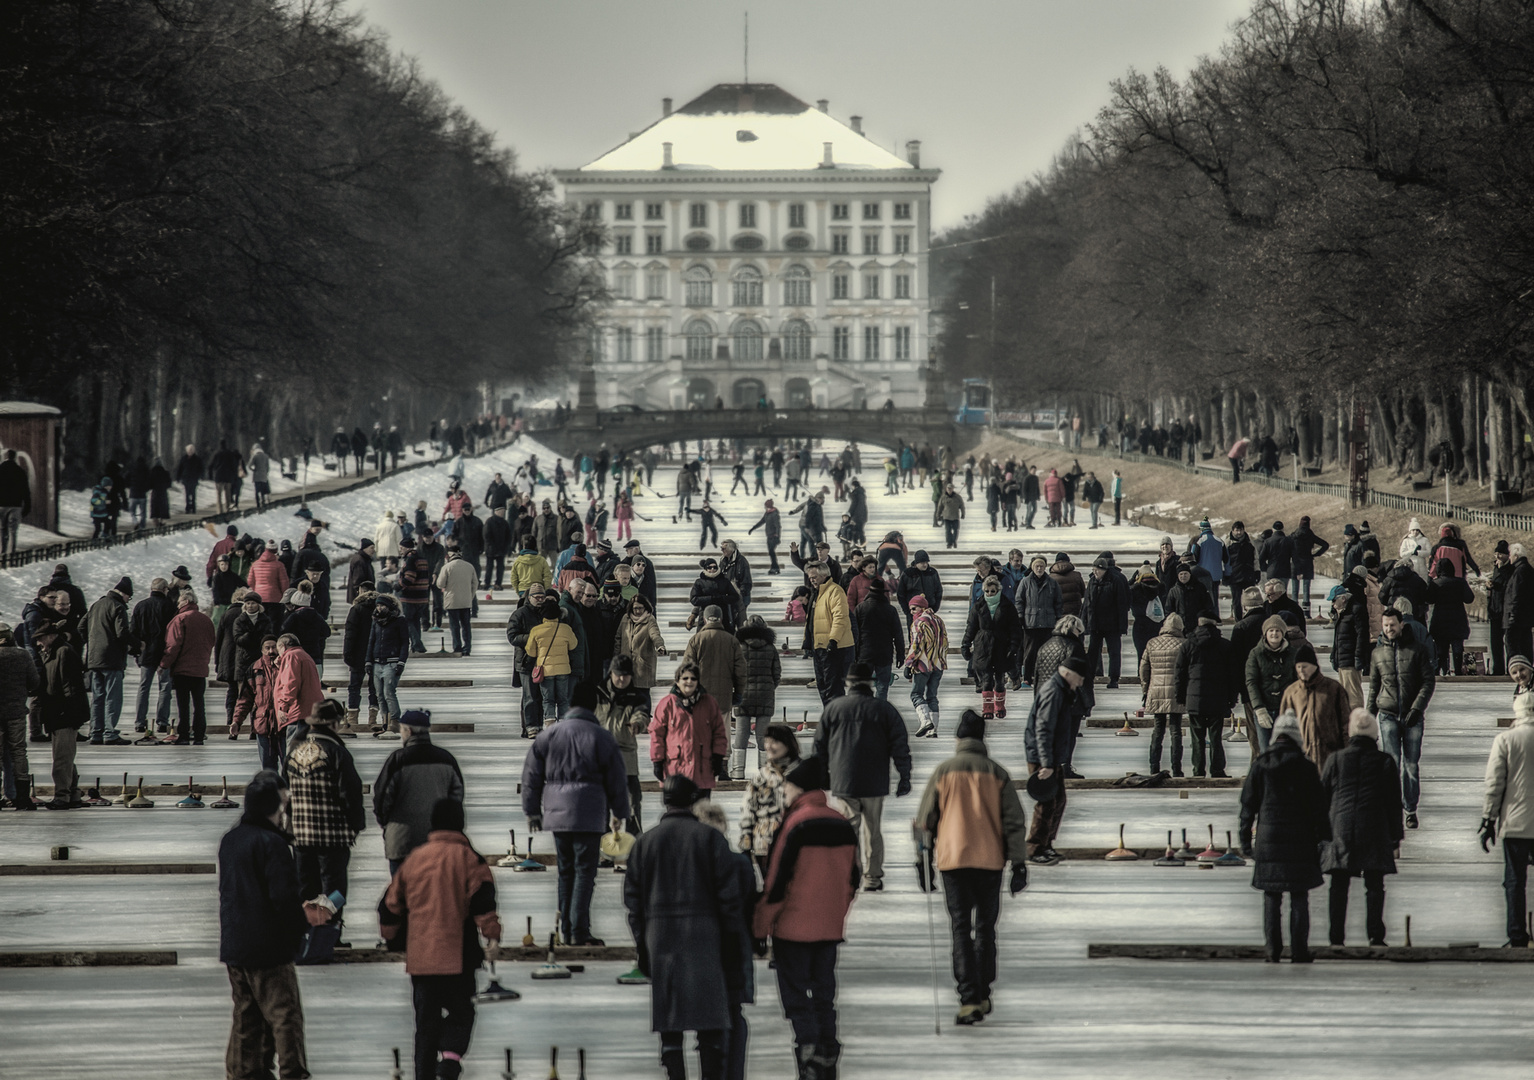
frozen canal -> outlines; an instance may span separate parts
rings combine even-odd
[[[1194,870],[1076,860],[1033,871],[1030,889],[1003,905],[996,1011],[978,1028],[956,1029],[941,897],[935,897],[941,1035],[935,1035],[927,908],[910,871],[912,797],[886,807],[887,891],[856,900],[840,965],[843,1078],[930,1077],[1529,1076],[1533,1044],[1528,1009],[1534,966],[1331,962],[1309,965],[1086,960],[1088,942],[1260,943],[1260,900],[1245,869]],[[228,986],[217,956],[217,886],[212,875],[138,876],[0,877],[0,943],[7,950],[141,946],[177,950],[177,967],[0,970],[0,1078],[116,1076],[202,1079],[220,1074],[229,1020]],[[1501,853],[1482,855],[1475,836],[1485,755],[1511,697],[1504,683],[1443,684],[1430,710],[1423,759],[1422,829],[1409,833],[1386,906],[1391,944],[1401,944],[1407,914],[1415,944],[1502,943]],[[520,1002],[481,1007],[465,1077],[500,1076],[503,1046],[515,1048],[518,1077],[546,1077],[549,1046],[561,1046],[560,1075],[575,1077],[575,1050],[584,1046],[592,1079],[659,1075],[646,988],[615,985],[626,964],[599,962],[567,983],[533,983],[529,965],[502,965],[501,979],[524,994]],[[473,687],[401,689],[404,706],[431,708],[435,722],[474,722],[474,733],[436,735],[465,767],[470,838],[483,853],[505,853],[508,828],[527,837],[516,788],[527,743],[519,739],[503,626],[510,605],[483,603],[472,659],[413,658],[404,678],[473,678]],[[235,812],[175,810],[173,797],[159,797],[155,809],[0,815],[0,864],[47,863],[51,845],[69,845],[72,861],[210,862]],[[409,1055],[413,1015],[402,965],[302,968],[311,1069],[316,1077],[388,1078],[391,1046]],[[1068,552],[1084,569],[1107,548],[1128,573],[1153,553],[1161,534],[1138,528],[1070,529],[991,535],[977,499],[955,553],[945,553],[924,492],[882,497],[881,453],[865,446],[863,476],[870,489],[870,539],[901,527],[912,549],[927,545],[951,595],[967,590],[970,557],[982,551]],[[1122,821],[1132,847],[1152,847],[1184,827],[1200,848],[1208,827],[1236,829],[1237,790],[1072,791],[1059,847],[1113,847]],[[156,781],[246,779],[255,767],[254,743],[213,737],[205,747],[81,747],[81,775],[115,784],[124,771]],[[636,532],[660,567],[662,633],[673,650],[685,645],[686,586],[696,575],[696,529],[670,523],[671,501],[643,498]],[[315,506],[347,543],[370,531],[382,509],[441,504],[442,478],[414,473]],[[757,963],[758,1004],[749,1010],[752,1077],[792,1077],[790,1044],[771,971]],[[379,832],[371,827],[354,848],[347,940],[366,949],[377,937],[373,909],[388,877]],[[545,938],[553,924],[555,875],[495,872],[507,937],[520,937],[528,915]],[[799,575],[768,577],[760,535],[745,537],[761,499],[715,497],[754,568],[757,612],[776,620]],[[1144,771],[1148,731],[1133,739],[1089,728],[1076,756],[1088,778]],[[952,748],[953,722],[977,697],[953,672],[944,684],[944,737],[913,742],[916,789]],[[148,577],[183,562],[199,572],[211,537],[187,534],[165,548],[133,547],[129,565],[142,596]],[[593,932],[611,944],[629,944],[618,875],[602,874],[594,901]],[[1020,775],[1027,694],[1014,695],[989,739],[993,755]],[[818,711],[807,660],[788,660],[779,700],[793,719]],[[121,552],[83,558],[75,573],[92,599],[121,572]],[[510,476],[523,451],[471,463],[466,487],[477,500],[495,468]],[[361,738],[351,744],[363,780],[370,781],[394,745]],[[0,575],[0,616],[10,621],[35,572]],[[1099,718],[1139,706],[1137,685],[1098,690]],[[1312,894],[1313,944],[1326,941],[1325,892]],[[299,523],[273,513],[266,534],[296,537]],[[1362,943],[1362,898],[1356,888],[1349,942]],[[964,608],[950,599],[944,610],[957,646]],[[1235,776],[1246,771],[1245,742],[1227,743]],[[1065,452],[1042,446],[1036,463],[1069,465]],[[915,729],[904,681],[891,694]],[[656,475],[659,492],[675,490],[671,469]],[[659,816],[658,795],[646,796],[645,820]],[[338,636],[328,674],[341,673]],[[209,691],[210,713],[220,713],[221,691]],[[719,491],[728,490],[728,469],[715,469]],[[31,747],[40,781],[47,761]],[[738,795],[719,796],[734,815]]]

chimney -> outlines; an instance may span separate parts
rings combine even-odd
[[[663,142],[663,168],[673,168],[672,142]]]
[[[831,142],[826,142],[822,144],[824,149],[822,162],[819,167],[822,168],[834,168],[834,163]]]
[[[916,168],[920,168],[920,150],[921,144],[920,140],[909,140],[906,145],[906,150],[909,163]]]
[[[862,122],[862,117],[855,115],[849,118],[851,126],[855,133],[863,135]]]
[[[673,99],[669,97],[665,97],[663,100],[663,117],[668,117],[672,112],[672,107]]]
[[[829,103],[828,99],[818,99],[816,104],[819,111],[823,113],[827,113]]]

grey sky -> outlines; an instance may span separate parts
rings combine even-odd
[[[813,0],[668,0],[664,3],[639,0],[353,0],[353,7],[388,34],[396,50],[418,57],[426,74],[518,154],[523,168],[579,167],[659,117],[665,95],[680,105],[713,84],[742,79],[742,12],[750,10],[750,79],[776,83],[808,102],[827,97],[839,120],[858,113],[869,136],[890,148],[921,138],[924,164],[945,170],[933,193],[935,226],[953,226],[997,195],[1047,167],[1055,151],[1107,100],[1108,82],[1133,66],[1146,71],[1162,64],[1181,76],[1201,55],[1216,53],[1230,23],[1248,10],[1239,0],[888,0],[878,3]]]

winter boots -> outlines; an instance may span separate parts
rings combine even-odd
[[[747,750],[743,749],[731,749],[729,763],[729,778],[733,780],[743,780],[745,777]]]
[[[919,738],[937,738],[937,719],[936,712],[928,705],[924,703],[915,706],[921,722],[915,736]]]
[[[14,779],[15,789],[14,807],[19,811],[36,811],[38,804],[31,798],[31,780],[30,776],[15,775]]]
[[[990,691],[982,691],[982,710],[981,714],[983,719],[988,721],[994,718],[995,712],[994,698],[995,698],[994,692]]]
[[[1004,719],[1006,716],[1006,690],[1004,682],[993,694],[994,712],[995,719]]]
[[[385,714],[383,725],[374,729],[373,734],[375,739],[396,741],[401,739],[399,723],[399,717]]]

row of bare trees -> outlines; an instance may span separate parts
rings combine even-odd
[[[182,443],[265,438],[274,452],[293,454],[309,436],[383,420],[419,436],[431,420],[477,413],[480,384],[556,371],[600,286],[581,269],[581,226],[566,219],[546,176],[519,172],[512,155],[335,0],[35,0],[0,8],[0,310],[0,382],[6,396],[45,401],[66,409],[69,470],[79,478],[116,452],[174,459]]]
[[[1337,461],[1360,401],[1368,412],[1374,461],[1404,474],[1446,460],[1462,480],[1531,476],[1531,318],[1534,312],[1534,9],[1524,0],[1258,0],[1217,56],[1203,59],[1186,78],[1132,72],[1112,85],[1111,101],[1047,172],[1003,197],[939,242],[937,281],[946,288],[943,352],[951,371],[998,374],[999,398],[1019,405],[1068,403],[1096,423],[1194,416],[1217,444],[1296,429],[1305,461]]]

